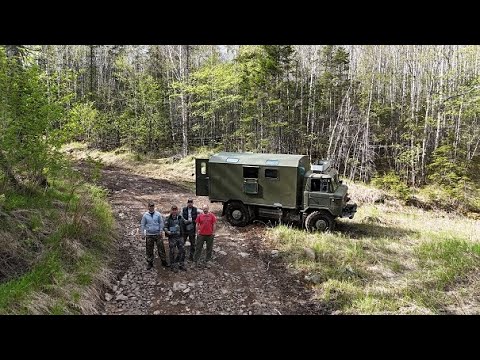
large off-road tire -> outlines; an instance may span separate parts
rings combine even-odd
[[[335,224],[334,217],[329,214],[325,212],[315,211],[308,215],[305,221],[305,226],[308,231],[330,231],[334,230]]]
[[[232,225],[241,227],[245,226],[249,223],[250,219],[250,215],[247,207],[243,203],[239,202],[232,202],[227,205],[226,210],[226,217],[228,222]]]

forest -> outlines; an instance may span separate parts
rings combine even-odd
[[[200,146],[217,147],[223,150],[307,154],[313,159],[331,159],[344,177],[365,182],[387,176],[397,184],[416,187],[434,183],[447,187],[457,196],[474,190],[480,169],[479,82],[479,47],[450,45],[350,45],[262,45],[258,46],[170,45],[133,46],[129,45],[62,45],[24,46],[6,45],[0,51],[1,130],[1,169],[4,177],[16,184],[17,175],[39,180],[54,158],[51,152],[59,142],[82,141],[97,149],[108,150],[125,147],[140,153],[187,155]]]

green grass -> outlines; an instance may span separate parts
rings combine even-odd
[[[18,209],[33,208],[40,208],[48,206],[50,202],[50,198],[48,196],[44,196],[40,194],[28,194],[16,193],[12,191],[8,191],[5,194],[4,210],[9,211]]]
[[[52,252],[27,274],[18,279],[12,280],[6,283],[0,285],[0,314],[8,314],[12,308],[17,307],[16,312],[22,313],[26,313],[26,308],[22,305],[24,302],[33,291],[41,291],[46,289],[47,285],[54,283],[57,278],[61,277],[62,269],[61,261],[56,252]]]
[[[457,279],[462,277],[466,273],[476,270],[480,260],[480,243],[470,243],[462,239],[452,237],[452,234],[445,234],[451,236],[449,238],[423,243],[415,248],[417,258],[421,267],[427,271],[425,281],[427,283],[431,283],[435,290],[445,290],[445,288]]]
[[[363,204],[353,220],[338,219],[338,230],[330,233],[308,233],[302,230],[281,226],[269,230],[268,237],[274,247],[280,250],[283,259],[306,274],[307,278],[319,280],[311,283],[315,290],[318,301],[323,302],[334,311],[347,314],[424,314],[463,313],[458,304],[459,298],[472,304],[479,293],[477,283],[470,279],[480,271],[480,222],[459,216],[440,212],[429,212],[396,204]],[[315,253],[315,261],[306,256],[304,248],[311,248]],[[471,312],[476,313],[478,307],[473,306]]]
[[[0,285],[0,314],[27,314],[32,313],[55,314],[69,314],[82,313],[81,302],[85,300],[82,295],[87,288],[95,285],[100,270],[109,254],[109,247],[114,237],[113,232],[114,221],[104,190],[91,185],[82,185],[74,194],[66,181],[57,189],[41,194],[27,202],[23,195],[14,195],[7,197],[8,209],[18,206],[30,210],[27,226],[34,234],[45,227],[45,223],[54,228],[49,236],[43,240],[44,249],[29,271]],[[54,200],[60,201],[66,205],[55,209]],[[45,211],[41,212],[32,210],[42,210],[43,206]]]

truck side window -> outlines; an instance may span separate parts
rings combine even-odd
[[[329,192],[329,181],[325,179],[322,179],[321,184],[320,191],[323,192]]]
[[[258,174],[259,170],[258,167],[243,167],[243,177],[246,178],[258,178]]]
[[[311,182],[311,189],[310,191],[322,192],[326,192],[326,193],[330,192],[329,189],[329,181],[326,179],[312,179]]]
[[[320,189],[321,192],[328,192],[328,183],[326,181],[322,181],[322,183]]]
[[[278,170],[276,169],[265,169],[265,178],[276,179],[278,179]]]
[[[207,170],[206,162],[201,162],[201,174],[204,175],[206,174],[206,168]]]

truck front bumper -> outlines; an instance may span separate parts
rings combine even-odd
[[[347,204],[342,210],[342,216],[340,217],[348,217],[349,219],[353,219],[355,212],[356,214],[357,208],[357,204],[355,203],[351,203],[353,204]]]

